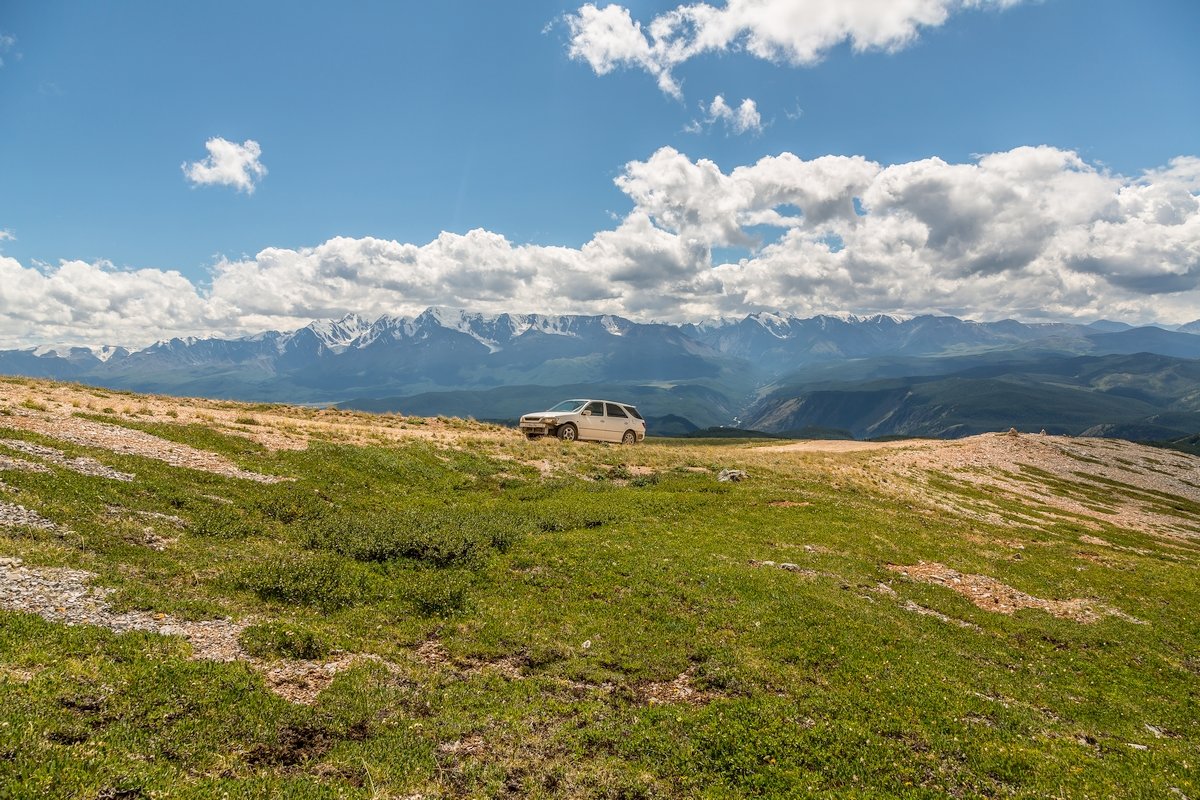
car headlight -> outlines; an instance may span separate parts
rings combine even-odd
[[[542,423],[549,425],[556,425],[558,420],[554,417],[548,417],[542,419]]]

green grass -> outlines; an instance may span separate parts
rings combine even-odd
[[[378,656],[339,674],[311,708],[277,698],[248,664],[192,662],[181,639],[52,624],[30,615],[0,611],[0,795],[16,797],[401,797],[405,796],[658,797],[1160,797],[1200,795],[1200,724],[1197,547],[1168,548],[1148,535],[1045,517],[997,491],[937,478],[937,491],[1033,521],[1012,528],[954,516],[831,471],[829,459],[767,458],[741,446],[671,441],[632,449],[550,442],[484,445],[467,438],[456,448],[417,443],[388,448],[316,443],[306,451],[274,451],[203,427],[144,421],[119,423],[223,454],[246,468],[295,478],[274,486],[227,478],[5,430],[0,435],[46,443],[137,475],[133,484],[83,476],[56,467],[51,474],[7,471],[0,499],[36,510],[72,533],[0,528],[0,552],[37,565],[92,569],[117,606],[201,619],[225,615],[252,621],[241,643],[260,659],[325,658],[340,650]],[[944,588],[903,581],[885,567],[922,560],[993,577],[1039,598],[1094,598],[1148,623],[1140,626],[1112,616],[1087,626],[1030,609],[1008,616],[986,612]],[[649,687],[686,675],[705,702],[647,703]],[[1127,570],[1100,566],[1077,557],[1084,531],[1131,549],[1104,553]],[[1054,478],[1050,488],[1102,507],[1119,487]],[[908,600],[977,627],[971,630],[903,610]],[[745,468],[751,480],[720,485],[711,471],[721,467]],[[175,542],[160,553],[139,543],[147,527]],[[550,479],[522,463],[544,458],[566,467]],[[421,660],[415,649],[435,638],[446,660]],[[751,559],[796,563],[811,574],[750,565]],[[1183,500],[1145,495],[1137,499],[1192,512]],[[131,511],[177,515],[184,528]],[[979,542],[1024,540],[1022,551]],[[634,476],[630,463],[652,466],[653,476]],[[804,500],[805,506],[772,507],[780,499]]]

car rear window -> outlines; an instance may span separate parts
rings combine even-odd
[[[632,406],[625,406],[624,409],[629,412],[629,414],[638,419],[641,420],[643,419],[642,415],[638,412],[636,408]]]
[[[606,414],[610,417],[614,417],[627,418],[627,412],[620,406],[615,404],[609,403],[606,406]]]

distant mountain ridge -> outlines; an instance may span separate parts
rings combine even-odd
[[[372,321],[358,314],[313,322],[294,331],[270,331],[239,338],[175,338],[140,349],[42,347],[0,351],[0,373],[62,379],[132,390],[259,401],[345,403],[366,409],[471,415],[482,419],[507,419],[543,397],[598,392],[637,398],[647,415],[684,418],[677,426],[747,425],[769,432],[830,427],[864,436],[897,434],[962,435],[1006,417],[1004,402],[978,407],[987,397],[1003,397],[1031,419],[1056,419],[1064,431],[1152,431],[1163,434],[1192,433],[1190,405],[1166,425],[1145,418],[1175,412],[1173,393],[1138,398],[1136,386],[1116,394],[1104,388],[1104,377],[1064,387],[1060,362],[1078,357],[1133,356],[1133,362],[1100,362],[1099,370],[1128,370],[1142,353],[1183,361],[1184,389],[1192,384],[1191,360],[1200,358],[1200,320],[1173,330],[1105,321],[1084,325],[1067,323],[977,322],[948,316],[824,315],[807,318],[765,311],[740,318],[681,324],[635,322],[615,315],[484,314],[434,306],[412,317],[384,315]],[[1074,409],[1070,414],[1051,414],[1062,402]]]

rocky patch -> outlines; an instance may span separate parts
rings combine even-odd
[[[1008,586],[989,576],[964,574],[938,563],[922,563],[907,566],[888,564],[887,569],[897,572],[913,580],[945,587],[965,597],[979,608],[1000,613],[1011,614],[1023,608],[1034,608],[1043,610],[1057,617],[1084,623],[1093,623],[1105,616],[1115,616],[1134,622],[1140,622],[1118,610],[1097,601],[1085,599],[1054,600],[1035,597]]]
[[[55,531],[61,530],[60,526],[36,513],[17,504],[0,502],[0,526],[7,527],[30,527],[44,530]]]
[[[264,483],[277,483],[288,479],[282,477],[265,475],[242,469],[223,456],[169,441],[135,429],[74,417],[51,417],[18,410],[4,418],[4,426],[29,431],[78,445],[160,460],[173,466],[199,470]]]
[[[0,445],[13,450],[44,459],[44,460],[83,475],[102,477],[127,482],[133,481],[134,476],[111,468],[90,457],[83,456],[71,458],[57,449],[22,440],[8,439],[0,439]]]

